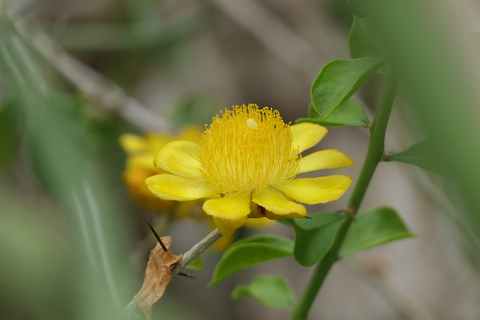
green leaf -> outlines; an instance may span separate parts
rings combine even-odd
[[[375,38],[375,34],[371,25],[370,18],[359,18],[354,16],[354,20],[351,28],[348,41],[349,41],[350,54],[353,60],[354,59],[365,57],[377,57],[384,56]],[[384,64],[377,72],[387,76],[388,72],[387,64]]]
[[[322,259],[332,246],[340,228],[349,218],[345,216],[334,213],[320,213],[311,215],[311,219],[288,219],[284,220],[284,223],[292,227],[295,233],[295,245],[293,254],[296,261],[301,265],[305,267],[309,267],[315,264]]]
[[[337,108],[344,103],[367,81],[368,81],[385,62],[383,58],[375,57],[376,58],[367,57],[349,60],[334,60],[326,64],[321,70],[319,74],[313,83],[311,89],[311,99],[313,104],[313,108],[318,112],[320,120],[327,117]]]
[[[447,176],[447,170],[441,166],[441,162],[437,161],[441,156],[441,155],[435,142],[429,139],[417,143],[408,148],[401,152],[390,155],[387,155],[387,161],[395,161],[409,164],[414,165],[423,169],[431,171],[441,175]]]
[[[349,44],[350,54],[353,59],[364,57],[374,57],[383,56],[376,42],[372,32],[370,22],[370,18],[359,18],[354,15],[354,20],[350,31],[348,40]]]
[[[415,236],[415,234],[411,233],[395,210],[389,207],[382,206],[371,210],[360,212],[357,216],[356,222],[352,224],[348,232],[339,252],[339,256],[344,257],[353,253],[397,240]]]
[[[295,303],[295,293],[291,286],[285,278],[281,276],[277,276],[264,274],[256,276],[248,286],[242,285],[236,286],[232,294],[233,298],[251,297],[263,304],[269,307],[289,311]]]
[[[291,255],[293,251],[294,244],[292,240],[274,235],[260,235],[238,241],[231,246],[223,255],[216,267],[214,271],[212,282],[208,285],[210,286],[214,285],[228,276],[238,271],[253,265],[267,261]]]
[[[359,103],[352,99],[348,99],[348,100],[336,109],[328,116],[322,119],[319,119],[319,115],[313,108],[312,104],[310,104],[309,109],[309,118],[301,118],[296,120],[296,123],[306,122],[310,122],[319,124],[323,126],[360,126],[366,128],[369,126],[369,121],[362,106]]]
[[[18,144],[18,133],[17,135],[18,127],[18,113],[16,108],[16,104],[11,100],[6,100],[0,107],[0,165],[5,165],[11,163],[15,156]]]
[[[203,269],[203,261],[201,256],[197,256],[196,258],[185,267],[186,269],[195,270],[199,270]]]

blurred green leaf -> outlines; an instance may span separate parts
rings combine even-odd
[[[110,189],[105,188],[102,174],[90,160],[86,147],[84,120],[77,107],[76,100],[69,95],[62,95],[52,90],[53,84],[47,76],[48,69],[44,62],[10,27],[11,21],[0,15],[0,33],[2,41],[0,48],[0,61],[11,85],[11,89],[19,100],[18,105],[26,118],[27,148],[30,157],[29,161],[42,184],[55,195],[56,207],[64,209],[62,213],[55,218],[61,218],[66,237],[55,239],[55,243],[68,243],[70,255],[62,255],[62,259],[72,259],[74,266],[64,271],[68,273],[68,281],[63,281],[72,292],[63,291],[62,296],[69,298],[66,304],[76,317],[88,319],[117,319],[120,303],[125,298],[123,289],[130,285],[130,278],[123,276],[124,242],[128,235],[123,228],[123,220],[119,215],[122,210],[115,206],[118,196],[114,201]],[[41,290],[55,289],[55,284],[51,280],[48,285],[42,285]],[[30,264],[36,266],[37,259],[28,257]],[[54,275],[59,277],[61,269],[53,268]],[[35,306],[49,307],[35,300]],[[44,316],[45,319],[69,318]],[[58,306],[64,302],[57,298],[55,302]],[[22,302],[22,296],[15,295],[14,298]],[[24,237],[28,234],[28,230],[20,234]],[[28,317],[38,316],[31,312]],[[35,209],[30,212],[40,213]],[[123,279],[120,283],[115,279]],[[26,286],[34,286],[31,282]]]
[[[374,57],[361,58],[349,60],[344,60],[340,59],[331,61],[324,66],[313,83],[311,89],[311,98],[313,107],[319,115],[319,119],[323,119],[331,114],[337,108],[344,103],[367,81],[368,81],[385,62],[384,58]]]
[[[58,241],[62,236],[60,218],[47,213],[36,205],[31,204],[25,197],[20,197],[10,191],[8,186],[0,184],[0,238],[0,255],[2,262],[0,266],[0,315],[16,314],[12,319],[26,319],[35,314],[35,318],[56,319],[69,319],[74,314],[68,314],[68,303],[73,292],[70,269],[72,267],[67,245],[65,241]]]
[[[266,306],[287,311],[290,310],[295,302],[295,293],[292,287],[284,277],[264,274],[263,275],[259,275],[254,278],[248,286],[242,285],[236,286],[232,294],[233,298],[251,297],[255,299]]]
[[[235,243],[225,252],[214,270],[212,281],[208,286],[212,286],[228,276],[238,271],[253,265],[279,258],[291,255],[293,251],[293,241],[289,239],[273,235],[260,235],[241,240]]]
[[[304,267],[308,267],[312,266],[322,259],[332,246],[340,228],[349,218],[344,215],[333,213],[319,213],[311,215],[311,219],[286,219],[282,221],[293,228],[295,233],[295,238],[294,257],[297,262]]]
[[[13,100],[6,100],[0,107],[0,165],[5,165],[11,163],[15,156],[18,144],[18,118],[16,105]]]
[[[365,57],[382,57],[384,56],[379,45],[375,38],[375,33],[371,31],[373,27],[369,18],[359,18],[354,15],[354,19],[349,35],[349,40],[348,38],[350,52],[350,56],[354,59]],[[388,75],[388,63],[382,65],[377,72],[386,76]]]
[[[356,217],[356,222],[352,224],[348,232],[339,252],[340,257],[344,257],[353,253],[397,240],[416,236],[411,233],[405,225],[401,218],[393,208],[382,206],[366,211],[360,212]]]
[[[401,152],[389,155],[387,155],[387,161],[395,161],[409,164],[414,165],[423,169],[431,171],[441,175],[447,176],[447,170],[442,167],[440,159],[441,155],[438,151],[437,145],[433,140],[427,139],[417,143],[413,145]]]
[[[319,118],[319,115],[310,103],[309,110],[309,118],[301,118],[296,120],[296,123],[309,122],[315,123],[319,124],[323,126],[360,126],[366,128],[370,125],[367,117],[363,108],[359,103],[352,99],[348,99],[346,102],[341,105],[336,109],[328,116],[322,119]]]
[[[185,267],[186,269],[195,270],[202,270],[203,268],[203,261],[201,256],[197,256],[192,262]]]
[[[354,15],[354,19],[349,35],[349,39],[348,39],[351,58],[353,59],[365,57],[378,57],[383,55],[380,50],[374,38],[374,36],[370,29],[371,27],[370,18],[359,18]]]
[[[84,173],[83,161],[87,158],[87,151],[84,138],[84,132],[80,115],[76,111],[76,100],[67,95],[58,94],[53,92],[50,92],[37,96],[37,105],[42,112],[33,113],[27,127],[27,147],[30,157],[30,162],[34,172],[39,181],[46,191],[56,193],[64,191],[65,185],[73,186],[84,177]],[[72,170],[73,164],[77,166]],[[52,166],[57,170],[51,170]]]

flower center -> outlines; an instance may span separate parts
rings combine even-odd
[[[233,110],[225,109],[220,116],[213,117],[213,122],[205,131],[199,144],[199,158],[202,174],[206,184],[217,191],[226,195],[248,194],[255,190],[261,192],[265,187],[293,179],[298,171],[300,157],[297,149],[292,149],[292,135],[289,124],[284,123],[278,111],[267,108],[260,109],[254,104],[234,106]]]

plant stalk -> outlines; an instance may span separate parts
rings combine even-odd
[[[360,206],[375,170],[378,164],[381,160],[384,153],[384,149],[385,133],[398,86],[398,76],[395,74],[391,74],[388,78],[383,96],[374,121],[370,127],[371,136],[367,153],[363,166],[358,179],[347,205],[347,210],[355,215]]]
[[[370,128],[371,135],[367,154],[357,182],[345,210],[351,217],[341,228],[335,242],[330,250],[325,256],[317,265],[307,286],[299,302],[294,309],[289,320],[306,320],[309,312],[318,293],[322,286],[325,279],[334,263],[338,260],[338,252],[344,240],[353,219],[360,206],[372,177],[378,164],[381,160],[384,150],[385,133],[398,86],[398,76],[392,73],[388,78],[379,108],[376,115],[375,119]]]

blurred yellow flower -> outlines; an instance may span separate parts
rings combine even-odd
[[[155,196],[150,192],[145,184],[145,179],[153,175],[164,173],[153,165],[153,161],[157,151],[170,142],[177,139],[189,140],[197,143],[200,139],[202,131],[198,126],[186,126],[177,137],[166,133],[147,133],[143,136],[127,133],[120,136],[119,142],[127,155],[126,164],[126,168],[122,176],[128,192],[131,198],[139,205],[149,210],[158,211],[165,211],[173,202],[162,200]],[[181,215],[185,214],[186,209],[181,206],[179,212]]]
[[[250,218],[265,217],[269,219],[298,218],[306,217],[306,208],[295,201],[309,204],[324,203],[335,200],[342,196],[352,183],[352,179],[345,175],[335,175],[313,178],[295,178],[296,174],[323,169],[336,169],[354,165],[353,161],[341,152],[332,149],[319,151],[302,158],[300,153],[318,143],[327,134],[327,129],[319,125],[310,123],[302,123],[290,126],[284,123],[278,111],[267,108],[259,109],[257,105],[249,104],[226,109],[222,114],[213,118],[213,123],[205,130],[199,143],[181,140],[168,143],[155,155],[154,166],[167,173],[153,176],[145,180],[148,187],[155,195],[164,200],[186,201],[215,196],[219,197],[207,200],[203,205],[203,211],[212,216],[216,226],[223,235],[228,237]]]

